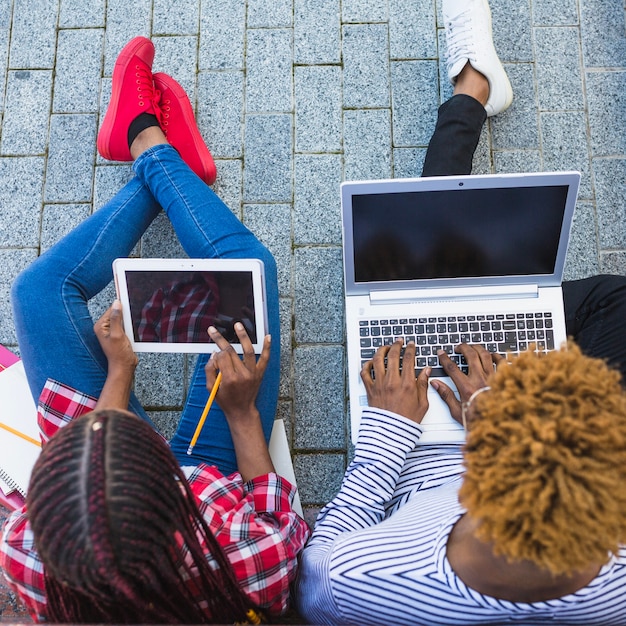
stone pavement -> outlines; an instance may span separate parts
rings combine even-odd
[[[132,174],[128,165],[107,163],[96,154],[94,138],[109,96],[111,71],[117,53],[131,37],[144,34],[156,43],[155,69],[173,74],[190,93],[202,133],[216,158],[219,172],[216,190],[229,206],[273,250],[279,265],[283,348],[280,415],[287,420],[299,487],[309,516],[337,490],[350,450],[347,436],[339,183],[345,179],[418,176],[439,103],[451,94],[443,62],[445,47],[438,0],[137,0],[0,0],[0,343],[16,345],[8,299],[9,286],[18,272],[71,228],[105,203]],[[577,169],[583,174],[566,277],[582,277],[602,271],[626,274],[626,51],[624,0],[491,0],[496,46],[510,76],[516,98],[509,110],[486,125],[475,160],[475,173]],[[136,391],[166,435],[172,433],[183,399],[191,360],[181,355],[144,355],[138,370]],[[182,251],[165,217],[160,217],[136,249],[143,256],[177,257]],[[91,304],[95,316],[109,304],[114,290],[110,287]]]

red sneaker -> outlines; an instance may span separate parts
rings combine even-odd
[[[160,121],[161,115],[158,105],[160,94],[155,90],[152,75],[152,64],[155,52],[153,43],[145,37],[136,37],[129,42],[120,53],[115,64],[112,77],[112,92],[110,102],[97,138],[97,147],[100,154],[105,159],[119,161],[133,161],[128,144],[128,129],[132,121],[142,113],[154,114]]]
[[[170,76],[164,73],[155,73],[153,77],[155,88],[162,94],[159,104],[161,111],[160,125],[168,141],[179,153],[184,162],[204,181],[210,186],[215,180],[217,173],[214,161],[201,135],[196,123],[192,106],[186,93],[180,84]]]

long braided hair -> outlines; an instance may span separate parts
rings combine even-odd
[[[228,560],[197,507],[187,480],[168,446],[146,422],[124,411],[101,410],[92,412],[63,427],[45,446],[33,470],[27,498],[27,511],[34,535],[35,545],[44,563],[48,621],[60,623],[196,623],[246,621],[246,612],[255,606],[240,589]],[[210,563],[198,538],[203,540],[210,553]]]

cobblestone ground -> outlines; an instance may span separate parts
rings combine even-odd
[[[438,0],[139,0],[0,0],[0,342],[13,347],[16,343],[7,291],[16,274],[90,213],[103,205],[132,174],[127,164],[107,163],[96,154],[94,138],[108,99],[112,66],[119,51],[133,35],[151,36],[156,45],[155,69],[173,74],[189,92],[203,134],[220,169],[215,189],[229,206],[274,252],[279,266],[283,350],[279,416],[286,419],[301,494],[309,520],[338,487],[349,453],[345,372],[339,183],[344,179],[418,176],[438,105],[452,93],[445,77],[445,43]],[[475,160],[475,173],[578,169],[583,174],[566,274],[571,279],[603,271],[626,274],[626,50],[624,0],[491,0],[495,43],[514,87],[515,99],[509,110],[486,125]],[[142,355],[135,390],[165,434],[172,434],[185,394],[191,359],[180,355]],[[158,218],[135,251],[142,256],[178,257],[182,251],[165,217]],[[111,286],[91,303],[96,316],[111,302]],[[13,614],[10,601],[0,607],[3,620]]]

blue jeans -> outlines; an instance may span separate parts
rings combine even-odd
[[[51,378],[95,397],[100,395],[107,373],[107,361],[95,335],[87,302],[112,281],[112,262],[116,257],[127,257],[162,208],[170,220],[185,252],[192,258],[257,258],[263,261],[265,268],[269,331],[273,338],[271,356],[257,400],[265,435],[268,441],[275,415],[278,396],[280,355],[278,297],[276,264],[270,253],[203,181],[191,171],[172,147],[164,144],[148,149],[134,163],[135,177],[111,200],[40,257],[18,276],[12,288],[12,305],[19,346],[32,394],[36,402],[47,379]],[[186,452],[208,395],[204,371],[208,355],[200,355],[177,431],[171,442],[171,447],[181,465],[195,465],[201,462],[215,465],[226,475],[236,470],[236,460],[228,426],[220,408],[214,403],[192,455],[188,456]],[[128,409],[150,422],[144,409],[133,393]]]

